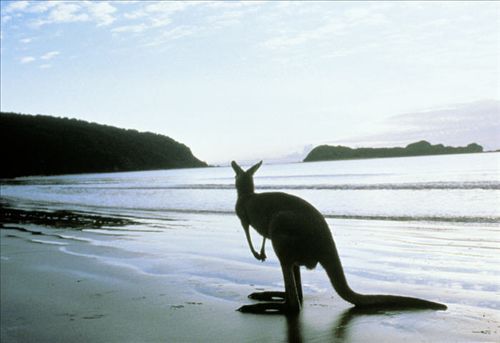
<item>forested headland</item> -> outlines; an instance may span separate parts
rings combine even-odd
[[[29,115],[0,112],[1,165],[0,178],[10,178],[20,176],[129,171],[181,168],[204,167],[208,165],[195,157],[187,146],[176,141],[169,137],[153,133],[120,128],[88,122],[76,119],[60,118],[43,115]]]
[[[472,143],[464,147],[452,147],[441,144],[433,145],[424,140],[410,144],[405,147],[379,148],[351,148],[344,146],[335,146],[321,145],[311,150],[304,160],[305,162],[335,160],[356,159],[395,157],[415,156],[434,155],[472,153],[483,152],[483,147],[475,143]]]

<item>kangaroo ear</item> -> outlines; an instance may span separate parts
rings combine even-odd
[[[239,175],[245,172],[243,170],[235,161],[232,161],[231,164],[232,167],[236,174],[237,175]]]
[[[259,168],[262,164],[262,161],[260,161],[260,162],[256,164],[246,171],[251,175],[253,175]]]

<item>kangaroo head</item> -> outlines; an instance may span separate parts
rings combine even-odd
[[[232,161],[231,165],[236,174],[235,178],[236,180],[236,188],[239,195],[250,194],[254,193],[254,189],[253,176],[254,174],[262,164],[262,161],[261,161],[250,168],[245,172],[235,161]]]

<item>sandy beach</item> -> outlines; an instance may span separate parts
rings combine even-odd
[[[237,222],[232,216],[204,215],[190,216],[179,214],[160,229],[158,223],[137,223],[120,226],[108,226],[65,229],[33,223],[4,223],[1,231],[1,342],[258,342],[262,341],[277,342],[363,342],[370,341],[393,342],[496,342],[500,337],[498,310],[481,306],[481,301],[487,303],[494,294],[480,291],[463,292],[458,289],[441,289],[433,282],[416,287],[392,278],[388,271],[387,279],[373,284],[364,283],[362,274],[348,271],[348,277],[354,288],[364,292],[385,292],[418,296],[444,302],[449,306],[448,311],[390,311],[371,313],[356,312],[335,294],[321,268],[303,272],[305,298],[303,311],[299,316],[290,318],[278,315],[248,315],[235,311],[240,305],[251,302],[246,295],[256,290],[276,290],[282,287],[281,273],[275,257],[268,248],[268,261],[261,263],[251,257]],[[360,221],[339,221],[334,223],[347,268],[352,264],[349,255],[355,251],[345,246],[352,239],[348,233],[351,225],[361,228],[357,235],[368,236],[375,228]]]

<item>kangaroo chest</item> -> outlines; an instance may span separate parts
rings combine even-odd
[[[258,233],[267,238],[269,238],[269,212],[267,208],[258,202],[252,201],[254,199],[239,199],[236,205],[236,212],[243,225],[249,225],[253,227]]]

